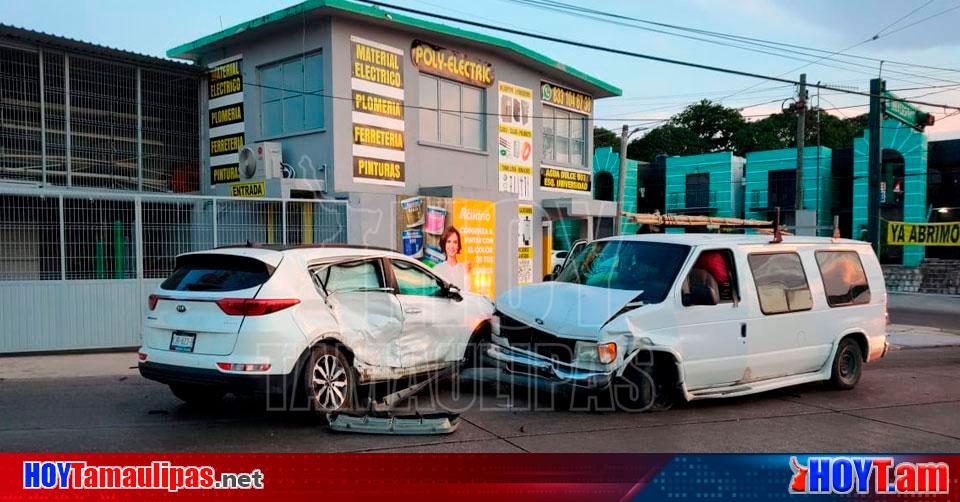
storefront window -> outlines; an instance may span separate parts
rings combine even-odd
[[[543,135],[544,141],[543,160],[550,162],[575,166],[585,166],[584,154],[585,150],[585,138],[586,118],[582,115],[570,112],[549,106],[543,106]]]
[[[313,53],[306,56],[269,65],[260,68],[259,75],[261,102],[262,133],[265,137],[323,128],[323,91],[322,58],[320,53]]]
[[[419,75],[420,107],[419,113],[420,123],[420,140],[477,150],[484,149],[483,91],[480,89],[448,80],[426,75]]]

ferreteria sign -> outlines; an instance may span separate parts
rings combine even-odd
[[[424,72],[478,86],[486,87],[491,85],[495,80],[494,69],[490,63],[457,51],[440,47],[416,39],[411,45],[411,58],[414,65]]]
[[[960,246],[960,222],[934,223],[925,223],[915,224],[900,222],[888,222],[887,241],[888,245],[911,245],[934,246]]]
[[[541,82],[541,99],[543,103],[552,105],[572,111],[589,115],[592,113],[592,106],[593,98],[586,94],[559,86],[548,82]]]
[[[351,80],[353,120],[352,149],[353,180],[357,183],[376,184],[403,187],[405,183],[405,137],[403,71],[403,50],[377,41],[351,36],[351,52],[353,71]]]

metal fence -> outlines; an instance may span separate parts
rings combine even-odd
[[[259,199],[251,200],[198,196],[114,193],[0,188],[0,352],[137,345],[145,295],[172,272],[177,254],[237,243],[287,244],[347,242],[347,206],[345,201]],[[119,323],[102,312],[113,312],[126,319]]]

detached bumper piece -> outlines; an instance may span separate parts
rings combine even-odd
[[[329,427],[335,431],[374,434],[397,435],[426,435],[449,434],[457,430],[460,421],[459,413],[436,413],[425,415],[401,416],[389,416],[379,413],[356,414],[340,412],[328,414]]]

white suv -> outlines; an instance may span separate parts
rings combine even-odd
[[[464,359],[469,342],[488,336],[493,305],[483,296],[458,291],[418,262],[390,250],[336,245],[288,247],[228,247],[178,256],[174,273],[150,296],[138,366],[143,376],[169,385],[175,395],[185,401],[207,403],[229,392],[284,394],[287,407],[303,395],[314,410],[324,412],[356,408],[358,386],[439,371]]]
[[[514,288],[497,298],[492,341],[487,353],[501,369],[498,377],[549,388],[612,389],[618,405],[635,410],[668,406],[674,397],[686,400],[738,396],[806,382],[828,381],[842,390],[854,387],[860,379],[862,364],[882,357],[886,351],[886,292],[881,268],[869,244],[860,241],[810,237],[787,237],[777,243],[762,235],[671,234],[624,236],[594,241],[573,256],[554,281]]]

